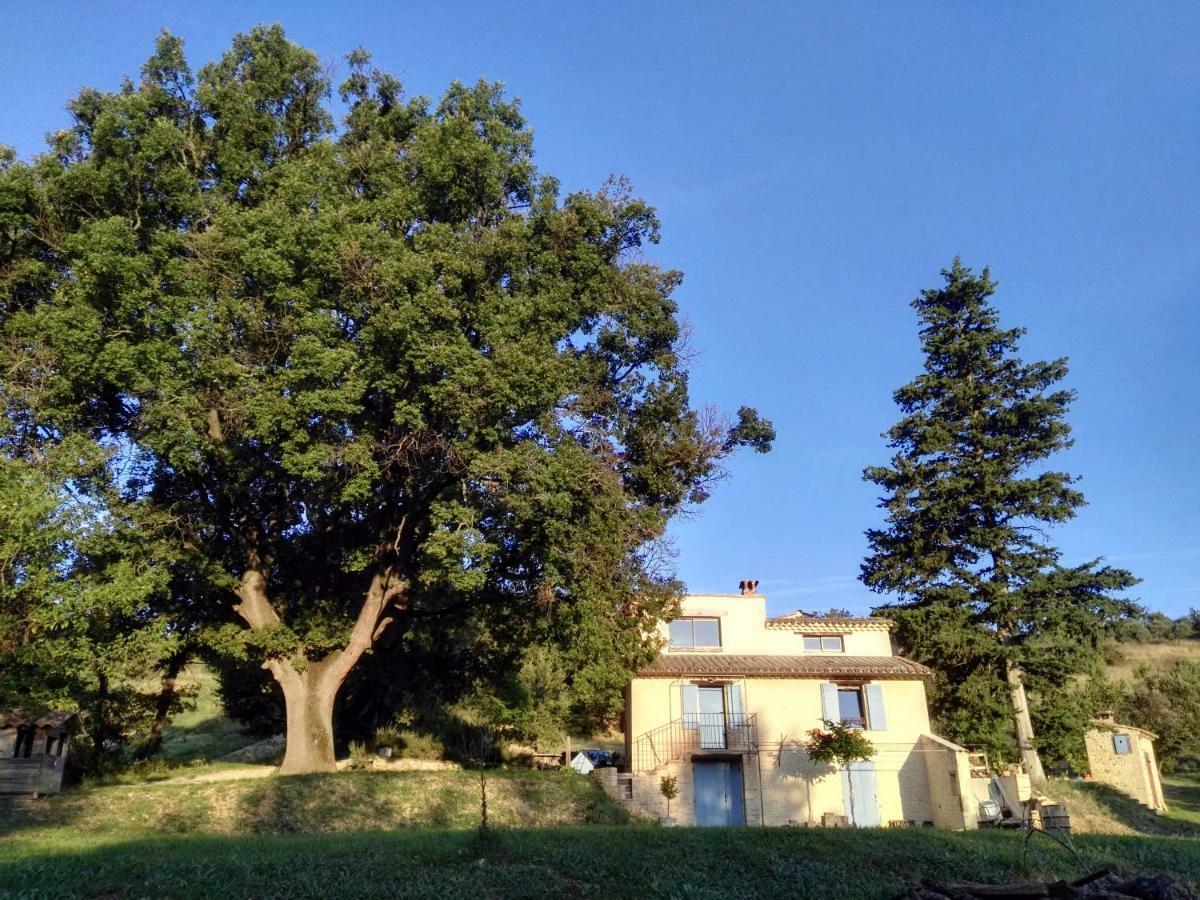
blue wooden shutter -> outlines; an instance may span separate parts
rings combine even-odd
[[[726,709],[732,726],[739,727],[745,723],[742,684],[732,683],[726,686]]]
[[[882,686],[872,683],[865,686],[865,693],[867,709],[867,727],[871,730],[883,731],[887,729],[886,716],[884,708]]]
[[[836,684],[830,683],[824,683],[820,685],[822,706],[822,718],[834,722],[839,722],[841,717],[839,708],[838,697],[838,689]]]
[[[683,723],[686,727],[697,727],[699,723],[699,710],[698,687],[693,684],[684,684],[682,688],[682,701]]]

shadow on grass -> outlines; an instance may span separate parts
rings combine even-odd
[[[119,842],[132,835],[305,835],[437,828],[470,831],[481,825],[479,771],[448,770],[435,772],[354,772],[161,785],[147,784],[75,789],[56,796],[20,804],[0,804],[0,841],[25,832]],[[595,782],[571,773],[548,773],[519,770],[486,770],[490,824],[499,827],[564,827],[578,825],[620,825],[629,823],[629,813],[611,800]]]
[[[446,784],[445,779],[380,773],[346,773],[341,775],[307,775],[274,777],[262,780],[240,792],[232,825],[234,832],[250,834],[306,834],[375,829],[388,830],[415,826],[437,828],[468,828],[474,825],[469,804],[464,804],[462,784]]]
[[[186,835],[91,844],[61,843],[48,837],[0,846],[0,893],[34,890],[46,896],[263,897],[433,897],[468,896],[507,897],[754,897],[869,898],[892,896],[923,879],[1002,881],[1029,874],[1020,863],[1020,835],[997,832],[955,833],[935,830],[689,829],[576,827],[536,829],[499,829],[485,842],[472,830],[426,829],[299,836],[257,835],[226,837]],[[1193,882],[1200,878],[1200,856],[1195,843],[1184,839],[1086,836],[1079,839],[1093,857],[1102,857],[1127,873],[1162,872]],[[1033,874],[1065,878],[1079,873],[1059,865]]]
[[[1073,787],[1092,801],[1106,815],[1136,832],[1147,835],[1172,835],[1184,837],[1200,838],[1200,826],[1159,814],[1143,806],[1134,799],[1110,786],[1094,782],[1074,782]],[[1168,793],[1167,802],[1172,802]]]

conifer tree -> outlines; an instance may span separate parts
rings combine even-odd
[[[882,488],[886,526],[867,531],[870,551],[860,577],[872,591],[899,596],[879,609],[898,622],[897,636],[905,651],[938,672],[931,699],[940,726],[952,737],[1005,756],[1014,736],[1020,759],[1035,780],[1044,778],[1030,703],[1039,700],[1047,715],[1053,716],[1053,688],[1064,688],[1072,675],[1090,670],[1108,627],[1137,608],[1114,594],[1136,583],[1130,573],[1094,562],[1067,568],[1043,528],[1071,519],[1084,501],[1072,475],[1046,467],[1045,462],[1072,444],[1066,414],[1075,394],[1058,386],[1068,372],[1066,359],[1026,363],[1017,354],[1021,328],[1004,329],[989,299],[996,289],[987,269],[977,276],[955,259],[941,288],[924,291],[912,304],[920,319],[925,371],[893,395],[904,416],[886,435],[894,452],[890,465],[867,467],[863,478]],[[1027,696],[1032,685],[1042,687],[1040,699]]]

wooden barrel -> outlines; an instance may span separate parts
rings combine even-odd
[[[1047,831],[1061,831],[1069,833],[1071,829],[1068,809],[1065,804],[1053,804],[1041,806],[1042,822],[1042,828]]]

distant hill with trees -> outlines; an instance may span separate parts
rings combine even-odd
[[[1200,610],[1192,608],[1187,614],[1174,619],[1160,612],[1151,612],[1122,624],[1118,639],[1106,648],[1107,674],[1113,689],[1113,705],[1121,720],[1147,729],[1160,736],[1155,749],[1165,770],[1200,769]]]

